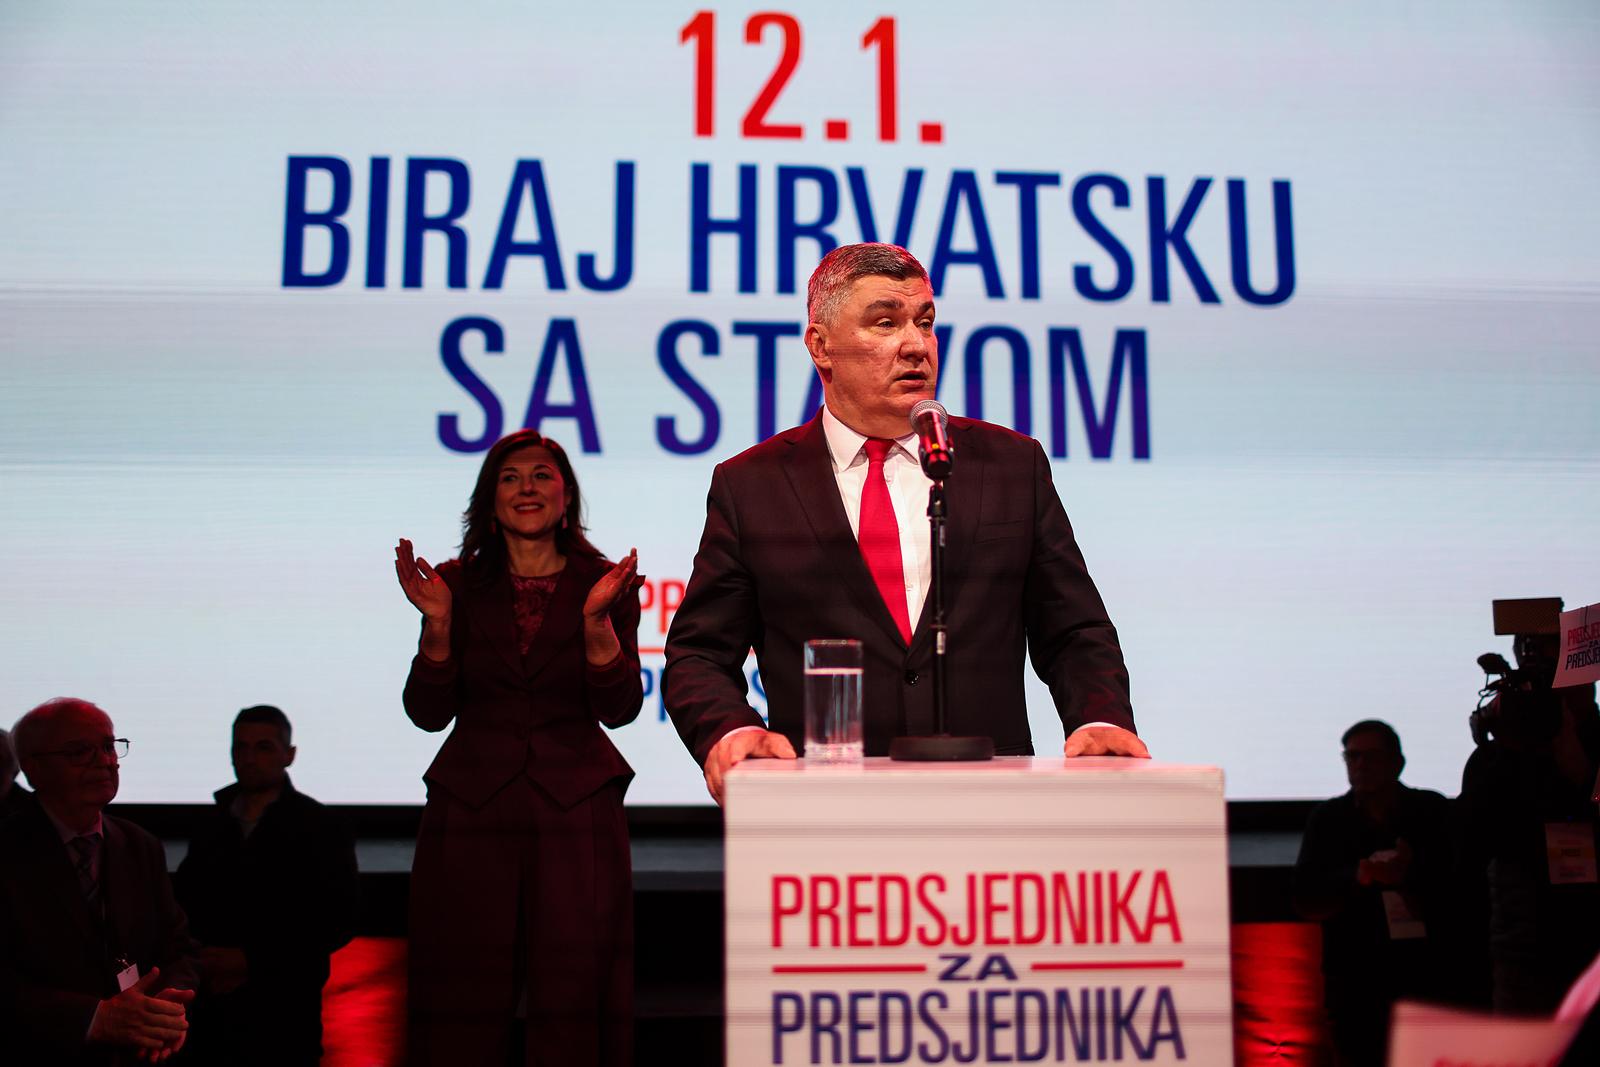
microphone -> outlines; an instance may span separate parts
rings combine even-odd
[[[953,466],[954,454],[947,437],[947,410],[935,400],[925,399],[915,404],[910,414],[910,426],[919,437],[919,459],[925,474],[934,481],[941,482],[949,476]]]

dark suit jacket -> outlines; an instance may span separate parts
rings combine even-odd
[[[105,922],[91,912],[83,897],[70,855],[43,809],[36,804],[0,824],[0,1037],[7,1065],[107,1063],[113,1059],[110,1049],[86,1047],[84,1039],[98,1002],[118,993],[112,961],[118,952],[137,964],[141,975],[159,965],[162,985],[193,989],[195,981],[194,945],[183,913],[174,900],[161,842],[141,828],[108,814],[103,816],[102,889],[106,904]]]
[[[741,667],[749,649],[755,648],[772,726],[800,750],[803,737],[803,644],[814,637],[857,638],[864,643],[865,744],[868,755],[883,755],[895,735],[933,733],[931,594],[907,648],[871,578],[841,503],[820,414],[805,425],[786,431],[715,468],[706,523],[689,584],[669,633],[663,683],[666,706],[685,742],[701,764],[717,740],[734,728],[763,723],[747,702]],[[957,464],[947,484],[948,513],[945,600],[948,631],[948,732],[992,737],[1000,754],[1031,754],[1022,672],[1025,650],[1050,690],[1067,732],[1094,720],[1134,729],[1127,676],[1116,634],[1082,559],[1038,442],[1003,428],[963,418],[949,419]]]
[[[177,872],[174,886],[196,937],[207,945],[241,948],[247,958],[248,980],[240,989],[225,995],[211,995],[196,1006],[188,1056],[226,1064],[316,1062],[321,1052],[321,992],[329,974],[329,955],[351,939],[357,918],[359,886],[354,844],[349,831],[333,813],[286,782],[282,794],[266,810],[248,838],[230,810],[239,790],[236,784],[216,792],[217,805],[195,835]]]
[[[451,660],[442,666],[416,655],[402,696],[408,716],[422,729],[438,732],[455,720],[455,727],[424,776],[430,787],[442,788],[471,807],[480,807],[496,792],[524,771],[560,804],[568,808],[616,778],[631,779],[633,771],[597,725],[622,726],[637,717],[643,696],[637,648],[638,596],[621,596],[610,613],[624,663],[600,679],[587,667],[581,608],[593,584],[611,568],[607,562],[570,556],[549,602],[541,629],[525,657],[518,653],[511,579],[503,572],[483,586],[472,582],[456,560],[443,563],[437,570],[453,592]]]

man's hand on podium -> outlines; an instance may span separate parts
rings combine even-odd
[[[1064,752],[1065,757],[1092,756],[1122,756],[1150,759],[1150,753],[1141,739],[1131,731],[1119,727],[1107,725],[1084,726],[1074,731],[1065,741]]]
[[[704,764],[704,775],[709,792],[720,806],[723,802],[723,788],[725,775],[734,765],[748,758],[796,759],[797,755],[791,743],[783,734],[758,728],[742,728],[724,735],[711,750]]]

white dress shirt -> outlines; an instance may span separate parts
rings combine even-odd
[[[916,454],[917,436],[910,432],[895,440],[885,460],[884,475],[898,528],[908,616],[914,632],[931,586],[932,571],[930,532],[927,516],[928,493],[933,483],[922,470]],[[868,438],[845,425],[824,406],[823,426],[843,507],[853,533],[858,540],[861,502],[869,465],[864,446]]]

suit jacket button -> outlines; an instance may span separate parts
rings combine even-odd
[[[919,674],[913,670],[907,670],[904,674],[904,679],[907,685],[914,686],[919,682]]]

